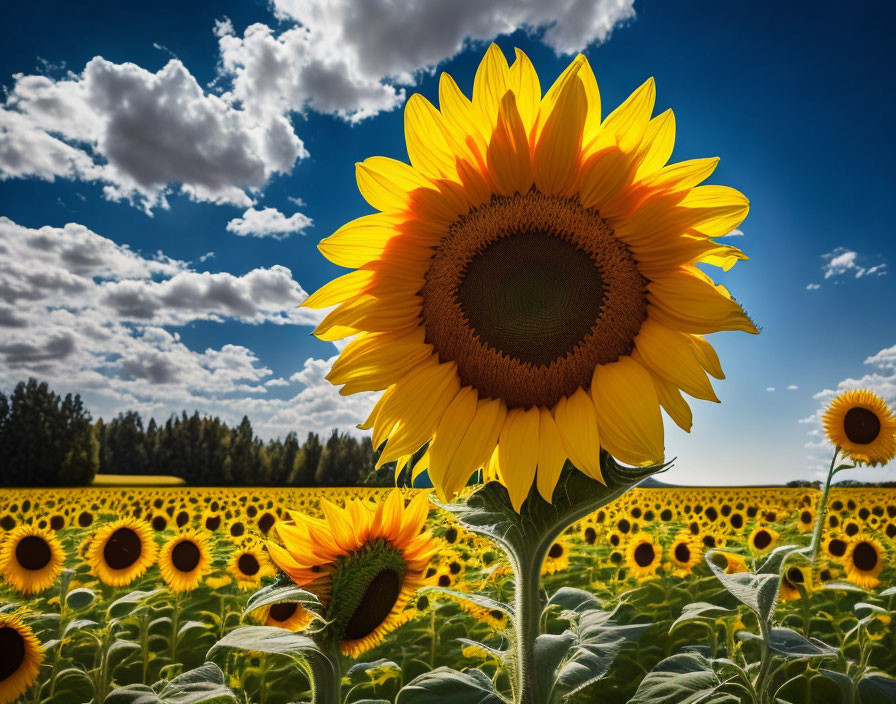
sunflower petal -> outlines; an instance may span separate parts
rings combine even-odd
[[[313,309],[323,309],[342,302],[364,291],[373,279],[374,272],[369,270],[356,270],[339,277],[329,282],[305,299],[301,306]]]
[[[508,89],[508,78],[509,68],[504,54],[496,44],[491,43],[475,74],[473,90],[473,105],[481,123],[487,126],[487,131],[491,131],[496,122],[500,101]]]
[[[407,209],[410,199],[410,195],[416,188],[433,189],[432,183],[408,164],[387,157],[375,156],[356,164],[356,178],[360,193],[371,206],[381,211],[402,211]]]
[[[405,136],[408,154],[411,164],[418,172],[433,179],[445,178],[457,180],[456,155],[446,139],[445,134],[447,129],[443,124],[442,116],[434,106],[420,94],[416,93],[411,96],[406,105],[404,115]]]
[[[567,453],[563,443],[562,438],[551,413],[545,408],[540,408],[538,459],[536,481],[538,490],[540,494],[547,502],[551,503],[554,489],[567,459]]]
[[[685,432],[690,432],[693,418],[691,408],[680,392],[676,385],[655,374],[651,376],[659,403],[673,421]]]
[[[533,173],[536,186],[541,192],[551,194],[563,192],[572,184],[578,173],[581,153],[582,133],[588,108],[584,87],[575,72],[571,72],[559,92],[556,102],[546,120],[534,150]]]
[[[496,127],[488,147],[487,160],[490,175],[500,193],[508,196],[518,192],[523,193],[528,191],[532,183],[532,169],[529,151],[528,137],[512,91],[507,91],[501,101]]]
[[[641,143],[648,125],[653,109],[656,95],[654,78],[649,78],[604,120],[597,142],[598,145],[615,143],[622,150],[628,152],[635,150]]]
[[[578,469],[596,480],[603,482],[600,460],[600,450],[602,439],[600,435],[598,420],[592,400],[586,391],[580,388],[570,396],[562,398],[554,408],[553,415],[569,459]]]
[[[693,397],[710,401],[719,402],[702,366],[696,357],[694,348],[687,335],[668,328],[648,316],[635,339],[635,350],[639,362],[659,376],[673,383]]]
[[[428,450],[430,457],[429,476],[440,497],[444,501],[450,500],[453,495],[466,481],[475,469],[474,467],[455,467],[452,462],[458,448],[473,420],[476,413],[478,397],[476,390],[468,386],[463,386],[446,408],[438,429]],[[456,476],[459,486],[450,485],[446,480],[451,475]],[[466,477],[462,476],[466,471]]]
[[[517,408],[509,410],[499,436],[498,457],[502,477],[515,511],[519,511],[529,492],[536,474],[536,467],[538,455],[539,431],[539,409],[534,407],[527,410]]]
[[[534,125],[537,116],[539,104],[541,100],[541,91],[539,78],[531,61],[523,51],[515,48],[516,59],[509,69],[507,84],[509,89],[515,94],[518,111],[523,124],[527,136]]]
[[[648,124],[638,156],[640,163],[635,180],[639,180],[662,169],[668,161],[673,151],[676,127],[673,111],[669,109],[651,120]]]

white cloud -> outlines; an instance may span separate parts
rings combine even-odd
[[[0,110],[0,179],[29,176],[45,179],[74,178],[103,183],[106,198],[132,202],[148,210],[167,206],[167,197],[176,186],[194,200],[249,206],[254,196],[275,173],[289,173],[296,160],[308,155],[285,116],[269,114],[262,117],[203,90],[184,65],[176,58],[154,73],[131,63],[117,64],[95,56],[80,74],[69,73],[61,81],[38,75],[14,74],[14,84]]]
[[[743,231],[739,229],[734,229],[726,235],[723,236],[728,237],[739,237],[744,235]]]
[[[860,259],[865,261],[868,257],[860,257],[856,251],[842,247],[838,247],[821,257],[826,261],[822,268],[825,280],[847,274],[853,274],[855,278],[873,275],[882,276],[886,274],[886,262],[879,262],[870,266],[860,265]],[[810,286],[818,286],[810,284]]]
[[[226,226],[227,231],[241,236],[270,237],[277,239],[283,239],[294,233],[304,234],[304,231],[313,225],[313,221],[304,214],[297,212],[288,217],[274,207],[266,207],[261,210],[250,208],[240,217],[232,219]]]
[[[808,283],[806,287],[807,290],[817,290],[821,288],[821,285],[816,283]]]
[[[791,384],[786,387],[788,391],[791,391],[798,390],[798,386],[794,384]]]
[[[769,392],[773,392],[777,389],[773,386],[768,386],[770,387],[766,387],[766,391]]]

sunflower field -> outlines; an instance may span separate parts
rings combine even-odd
[[[355,489],[325,490],[133,488],[80,490],[8,490],[0,494],[2,609],[0,616],[0,700],[31,702],[158,702],[230,701],[276,704],[310,699],[310,680],[290,652],[247,652],[217,645],[246,625],[269,625],[295,632],[309,624],[295,601],[251,608],[253,594],[278,580],[265,543],[289,517],[284,507],[323,520],[347,500],[378,507],[390,491]],[[542,569],[544,586],[557,605],[546,627],[558,634],[575,611],[567,602],[584,594],[612,613],[619,644],[602,683],[600,702],[631,701],[647,672],[689,643],[702,643],[701,657],[753,662],[758,656],[756,616],[722,588],[704,554],[714,549],[722,573],[744,572],[784,543],[802,543],[815,524],[819,492],[799,489],[636,489],[577,522],[551,545]],[[508,630],[507,612],[488,606],[513,599],[513,573],[502,553],[435,506],[427,516],[434,546],[401,610],[382,615],[388,583],[354,598],[345,631],[340,702],[393,701],[401,688],[417,676],[447,666],[458,670],[474,667],[500,681],[496,657]],[[781,701],[839,703],[844,679],[860,682],[864,671],[896,672],[896,630],[892,626],[896,600],[893,559],[896,542],[896,490],[834,489],[830,493],[820,558],[814,570],[791,566],[780,585],[776,623],[805,637],[810,652],[780,657],[771,675]],[[587,688],[569,698],[572,702],[592,702]],[[393,493],[409,500],[426,492],[402,489]],[[197,672],[206,674],[199,684],[188,681]]]

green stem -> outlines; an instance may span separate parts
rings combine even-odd
[[[760,628],[762,640],[761,650],[760,669],[756,682],[755,688],[758,699],[758,704],[768,704],[769,699],[767,690],[769,685],[767,681],[772,662],[772,655],[770,650],[769,643],[771,636],[771,629],[769,624],[760,620]]]
[[[340,704],[341,684],[341,665],[338,645],[334,643],[317,643],[320,647],[320,652],[309,657],[307,662],[312,694],[312,704]]]
[[[540,619],[542,609],[540,587],[541,567],[545,557],[546,550],[533,555],[531,563],[527,565],[515,565],[517,580],[515,595],[515,619],[516,671],[515,704],[537,704],[534,682],[535,676],[535,642],[540,632]]]
[[[836,447],[834,452],[820,502],[816,519],[816,523],[813,535],[811,547],[811,568],[814,570],[820,546],[821,540],[827,508],[827,501],[832,480],[834,473],[835,463],[840,451],[840,447]]]

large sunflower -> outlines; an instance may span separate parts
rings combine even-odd
[[[855,461],[871,465],[886,464],[896,456],[896,417],[881,397],[866,389],[846,391],[834,398],[823,416],[823,424],[829,440]]]
[[[30,627],[22,622],[18,615],[9,613],[0,613],[0,652],[3,656],[0,660],[0,703],[12,702],[20,697],[37,679],[44,656],[43,647]]]
[[[109,523],[98,529],[87,551],[87,558],[93,573],[106,585],[117,587],[126,586],[144,574],[156,559],[158,548],[153,538],[151,526],[138,519],[126,518]]]
[[[385,391],[362,428],[373,428],[374,445],[386,443],[378,462],[397,461],[400,468],[423,445],[431,443],[414,472],[426,470],[443,499],[462,488],[476,469],[505,484],[517,509],[534,483],[548,501],[566,459],[591,477],[601,480],[600,447],[627,464],[659,463],[665,457],[661,405],[679,426],[689,431],[692,412],[680,392],[717,402],[707,375],[724,378],[717,355],[702,335],[723,330],[758,331],[725,287],[717,286],[696,264],[711,264],[727,269],[744,256],[738,249],[713,241],[734,229],[749,212],[745,196],[725,186],[696,186],[713,172],[718,159],[699,159],[667,165],[676,132],[671,110],[651,119],[656,92],[651,78],[602,121],[598,86],[588,61],[580,54],[542,97],[539,79],[529,59],[518,49],[512,66],[493,44],[477,70],[471,102],[446,73],[441,76],[438,110],[418,93],[410,98],[405,109],[405,135],[411,164],[374,156],[357,165],[359,192],[378,212],[350,222],[319,244],[320,251],[335,264],[356,269],[324,286],[303,303],[315,309],[338,305],[314,331],[323,341],[352,337],[327,376],[342,392]]]
[[[421,532],[428,513],[429,497],[421,492],[406,508],[401,493],[395,489],[373,512],[361,500],[349,500],[344,510],[323,498],[320,503],[326,518],[318,519],[296,512],[290,512],[294,525],[278,522],[274,529],[283,542],[283,547],[269,541],[267,545],[272,559],[296,584],[316,594],[324,606],[324,617],[344,654],[355,657],[381,642],[384,636],[411,616],[411,611],[404,612],[406,605],[425,580],[424,571],[430,559],[439,550],[439,544],[428,532]]]
[[[0,573],[13,588],[26,595],[39,593],[52,585],[62,570],[65,554],[60,543],[53,533],[26,524],[14,529],[5,539],[0,550]]]

